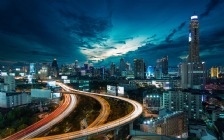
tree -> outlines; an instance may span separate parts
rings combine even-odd
[[[7,128],[3,130],[1,134],[3,138],[11,135],[15,133],[15,129],[13,128]]]
[[[15,119],[15,114],[12,110],[8,112],[7,115],[7,119],[10,123],[11,122]]]
[[[17,129],[17,131],[19,131],[26,128],[28,125],[24,124],[20,125]]]
[[[5,120],[3,115],[0,113],[0,129],[3,128],[4,128],[4,124]]]

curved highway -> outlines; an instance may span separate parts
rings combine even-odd
[[[30,138],[36,136],[50,128],[55,124],[59,122],[68,115],[70,114],[75,107],[77,102],[77,99],[75,95],[69,94],[64,94],[64,101],[62,105],[60,106],[54,111],[46,117],[47,118],[42,119],[34,124],[10,136],[5,138],[4,140],[8,140],[25,139]]]
[[[143,108],[141,104],[133,100],[126,98],[115,96],[109,95],[105,95],[94,93],[92,93],[81,91],[76,90],[71,88],[66,85],[61,83],[56,83],[60,86],[68,91],[71,91],[71,93],[84,94],[94,95],[108,97],[119,99],[129,103],[133,106],[133,111],[127,115],[121,118],[99,126],[96,126],[79,131],[72,132],[58,135],[42,137],[38,138],[34,138],[33,140],[44,140],[42,139],[49,140],[53,140],[58,139],[63,140],[68,139],[83,138],[87,138],[87,136],[95,135],[117,129],[118,128],[127,124],[131,123],[142,114]]]

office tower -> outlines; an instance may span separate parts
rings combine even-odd
[[[52,63],[51,70],[51,75],[55,77],[58,77],[59,70],[56,58],[55,58]]]
[[[90,63],[89,68],[89,72],[91,75],[92,78],[94,75],[94,67],[92,63]]]
[[[162,59],[158,59],[157,61],[157,65],[156,68],[159,69],[161,68],[162,72],[162,75],[165,76],[168,74],[168,56],[163,57]]]
[[[35,68],[35,64],[34,63],[30,63],[30,75],[35,74],[35,70],[36,72]]]
[[[148,79],[156,77],[154,75],[155,71],[155,68],[152,66],[148,66],[146,74],[146,78]]]
[[[120,72],[127,70],[125,69],[125,65],[124,58],[121,58],[120,61],[120,65],[119,66]]]
[[[114,63],[111,63],[110,68],[110,76],[114,76],[115,74],[116,68]]]
[[[87,60],[84,64],[84,69],[87,70],[89,69],[88,62]]]
[[[126,63],[126,71],[130,71],[131,69],[131,64],[127,62]]]
[[[78,60],[75,60],[75,66],[73,67],[78,68],[79,64],[78,66]]]
[[[204,88],[205,82],[205,75],[206,77],[205,70],[205,62],[201,62],[200,60],[199,51],[199,27],[198,16],[194,15],[195,16],[191,16],[191,20],[189,28],[189,53],[187,61],[187,63],[182,63],[181,72],[181,78],[182,88],[203,89]]]
[[[103,81],[104,79],[105,81],[105,67],[103,65],[100,69],[100,75]]]
[[[219,78],[219,68],[217,67],[212,67],[211,70],[211,78]]]
[[[49,77],[50,71],[50,64],[48,63],[42,63],[41,69],[38,71],[38,75],[40,79],[47,79],[48,75]]]
[[[135,79],[144,79],[145,77],[145,67],[144,60],[142,59],[134,59],[134,73]]]

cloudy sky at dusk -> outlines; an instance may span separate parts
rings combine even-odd
[[[88,60],[96,65],[108,65],[112,62],[118,63],[119,59],[123,57],[127,61],[132,62],[134,58],[143,58],[147,65],[155,65],[156,59],[161,58],[167,54],[169,58],[169,65],[176,65],[186,57],[188,53],[188,35],[190,16],[195,13],[199,16],[200,28],[200,52],[201,60],[205,61],[208,66],[217,65],[224,65],[224,1],[222,0],[160,0],[25,0],[21,1],[17,0],[1,0],[0,3],[0,63],[13,63],[18,61],[29,62],[50,62],[56,57],[59,63],[73,63],[76,59],[83,62]]]

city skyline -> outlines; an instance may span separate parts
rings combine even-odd
[[[28,1],[21,3],[17,1],[11,1],[5,0],[0,2],[0,16],[2,20],[0,24],[0,47],[1,51],[0,63],[14,63],[19,61],[26,62],[51,62],[55,57],[61,63],[73,63],[78,59],[81,63],[88,60],[96,65],[105,65],[109,66],[111,62],[119,63],[121,57],[126,61],[133,63],[133,58],[143,58],[147,65],[156,65],[156,60],[165,56],[169,56],[169,66],[176,65],[184,60],[188,53],[188,41],[190,17],[195,14],[198,15],[200,24],[200,42],[199,44],[201,61],[205,61],[207,66],[222,65],[224,40],[224,26],[221,24],[224,19],[222,15],[224,2],[220,0],[187,1],[181,2],[176,0],[172,0],[168,2],[160,1],[133,0],[129,1],[110,0],[84,1]]]

